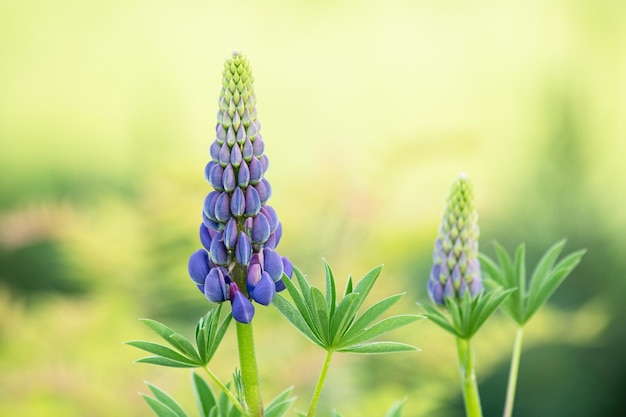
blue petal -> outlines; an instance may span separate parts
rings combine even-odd
[[[236,291],[231,301],[232,307],[232,314],[234,319],[239,322],[245,324],[249,324],[254,316],[254,307],[250,301],[239,291]]]
[[[210,268],[209,263],[209,258],[207,253],[204,249],[200,249],[192,254],[189,259],[188,266],[188,272],[192,280],[198,284],[204,284],[206,277],[209,272]]]
[[[267,272],[263,272],[263,273],[259,282],[255,287],[251,295],[254,301],[265,306],[269,305],[272,301],[276,290],[274,282],[271,278]]]
[[[233,146],[236,141],[236,137],[235,132],[233,128],[233,126],[230,126],[227,132],[226,137],[226,142],[228,145],[229,146]]]
[[[261,202],[260,197],[257,191],[254,187],[249,186],[246,190],[245,195],[245,210],[244,215],[250,217],[255,216],[259,213],[261,206]]]
[[[223,242],[223,235],[221,231],[212,239],[210,251],[210,257],[213,262],[217,265],[228,265],[229,261],[228,251]]]
[[[230,160],[230,149],[227,144],[228,143],[224,143],[221,147],[219,153],[219,162],[222,167],[225,167],[229,164]]]
[[[227,249],[234,249],[237,243],[238,236],[237,223],[235,219],[231,218],[227,223],[224,229],[224,234],[223,232],[224,240],[224,244]]]
[[[263,167],[263,172],[264,174],[268,171],[269,167],[269,159],[267,155],[265,154],[259,158],[259,159]]]
[[[440,305],[444,305],[443,290],[443,286],[441,282],[437,280],[428,280],[428,290],[431,300],[436,304]]]
[[[242,163],[239,168],[238,177],[238,186],[242,188],[244,188],[248,186],[250,181],[250,173],[249,168],[247,163]]]
[[[214,164],[209,173],[209,184],[215,189],[219,191],[223,191],[223,174],[224,170],[220,164]]]
[[[215,216],[215,204],[220,193],[217,191],[213,191],[207,195],[204,201],[203,210],[206,215],[209,219],[213,221],[217,221],[217,218]]]
[[[261,135],[257,135],[256,139],[253,142],[253,155],[258,158],[259,157],[263,154],[264,148],[264,143],[262,139]]]
[[[253,156],[253,147],[251,142],[249,138],[246,138],[246,139],[242,147],[242,155],[244,160],[248,162],[250,161]]]
[[[245,212],[245,199],[244,194],[241,188],[237,187],[233,192],[231,197],[230,208],[232,215],[236,217],[241,217]]]
[[[216,137],[217,141],[220,145],[223,144],[226,138],[226,130],[225,130],[223,125],[219,123],[218,123],[216,127]]]
[[[284,267],[282,259],[278,253],[272,249],[264,248],[262,252],[263,252],[263,270],[269,274],[273,281],[277,281],[281,278],[284,271]]]
[[[260,161],[255,157],[253,157],[248,164],[250,173],[250,184],[256,185],[262,180],[263,176],[263,167]]]
[[[242,265],[246,265],[250,262],[252,254],[252,249],[250,241],[248,237],[244,232],[240,232],[236,248],[235,254],[237,262]]]
[[[264,178],[255,186],[255,188],[259,195],[260,201],[261,199],[261,204],[265,204],[265,203],[271,196],[272,190],[270,185],[268,181]]]
[[[280,292],[286,289],[286,287],[283,281],[284,280],[278,280],[280,281],[275,282],[275,290],[276,292]]]
[[[262,207],[261,211],[267,218],[270,224],[270,229],[271,233],[275,232],[278,226],[279,222],[277,214],[273,207],[267,205],[263,207]]]
[[[228,192],[232,192],[237,185],[234,169],[232,165],[228,164],[224,169],[223,178],[222,176],[223,185],[223,189]]]
[[[253,243],[264,243],[268,238],[270,234],[270,227],[269,223],[267,219],[263,214],[259,213],[258,215],[254,217],[253,222],[252,228],[251,239]]]
[[[229,220],[231,214],[230,210],[230,206],[229,197],[227,192],[221,192],[216,201],[215,215],[216,219],[220,222],[225,223]]]
[[[293,266],[291,262],[288,258],[283,256],[282,259],[284,274],[288,276],[287,277],[291,279],[293,271]]]
[[[219,268],[216,267],[211,269],[206,279],[204,286],[204,293],[207,300],[211,302],[219,303],[227,300],[227,294],[225,278],[222,272]]]
[[[217,141],[213,141],[210,147],[210,153],[212,160],[212,161],[217,162],[219,161],[219,153],[221,146]]]
[[[212,239],[208,228],[203,224],[202,225],[201,223],[199,232],[200,238],[200,240],[202,244],[205,248],[206,250],[210,250],[211,239]]]
[[[236,167],[240,166],[243,160],[242,154],[239,146],[233,146],[231,153],[231,157],[230,161],[232,166]]]

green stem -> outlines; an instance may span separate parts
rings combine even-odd
[[[308,412],[307,417],[313,417],[320,397],[324,382],[326,378],[331,360],[332,356],[334,352],[328,349],[327,354],[320,376],[318,380]]]
[[[509,375],[505,405],[503,417],[511,417],[512,413],[515,395],[521,353],[523,334],[523,327],[519,326],[517,331],[513,350]]]
[[[263,417],[264,413],[260,387],[258,370],[255,351],[252,325],[237,322],[236,325],[241,372],[246,406],[248,411],[247,415],[251,417]]]
[[[474,368],[473,359],[473,351],[470,343],[470,339],[462,339],[457,337],[457,342],[458,356],[460,368],[460,374],[467,417],[482,417],[482,412]]]
[[[241,413],[245,415],[246,413],[245,409],[225,384],[224,385],[215,374],[209,369],[206,364],[203,368],[209,376],[224,393],[234,405]]]

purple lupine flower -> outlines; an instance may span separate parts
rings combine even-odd
[[[269,165],[257,115],[252,73],[247,58],[235,51],[225,62],[217,116],[216,137],[209,148],[210,160],[204,170],[204,176],[213,189],[204,199],[200,232],[200,240],[205,249],[197,250],[189,259],[189,275],[209,301],[218,303],[230,300],[234,319],[242,323],[250,323],[255,311],[252,301],[264,305],[271,303],[275,293],[284,290],[283,275],[291,278],[293,268],[290,261],[275,251],[282,234],[282,226],[274,209],[266,203],[273,192],[265,176]]]
[[[458,299],[468,292],[473,297],[483,290],[483,286],[478,257],[478,247],[479,229],[477,224],[478,216],[474,206],[472,185],[467,175],[461,173],[452,186],[443,215],[433,254],[433,265],[428,283],[428,292],[433,302],[440,305],[445,305],[444,299],[448,297]]]

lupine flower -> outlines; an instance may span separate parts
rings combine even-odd
[[[483,285],[478,257],[478,247],[479,229],[477,224],[478,216],[474,206],[472,185],[467,175],[461,173],[452,186],[443,215],[438,237],[435,243],[433,258],[434,263],[428,283],[428,289],[430,297],[436,304],[445,305],[444,298],[449,297],[459,299],[468,291],[473,298],[483,289]]]
[[[254,314],[253,301],[263,305],[270,305],[275,293],[286,288],[281,280],[284,274],[291,278],[292,265],[288,259],[279,255],[275,250],[282,236],[282,226],[274,209],[266,204],[273,190],[265,177],[270,162],[264,152],[264,145],[257,113],[252,74],[246,57],[236,51],[225,62],[217,116],[216,137],[210,148],[211,161],[205,167],[205,178],[214,190],[207,195],[204,201],[200,229],[200,240],[204,248],[197,251],[190,257],[188,267],[190,277],[210,302],[218,303],[230,301],[234,319],[242,323],[250,323]]]

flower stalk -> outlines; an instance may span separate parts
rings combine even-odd
[[[505,405],[503,415],[503,417],[511,417],[513,408],[517,382],[522,348],[523,332],[523,327],[519,326],[516,333],[509,374]]]
[[[471,339],[463,339],[458,337],[456,338],[460,370],[461,382],[466,412],[466,417],[482,417],[482,412],[479,394],[474,367],[473,350],[471,346]]]
[[[237,322],[236,324],[240,364],[245,400],[245,404],[247,411],[247,415],[251,417],[262,417],[264,413],[259,377],[254,341],[252,325]]]
[[[327,352],[326,358],[315,389],[307,415],[307,417],[313,417],[315,413],[316,408],[320,398],[322,389],[328,372],[330,364],[334,351],[329,349]]]

